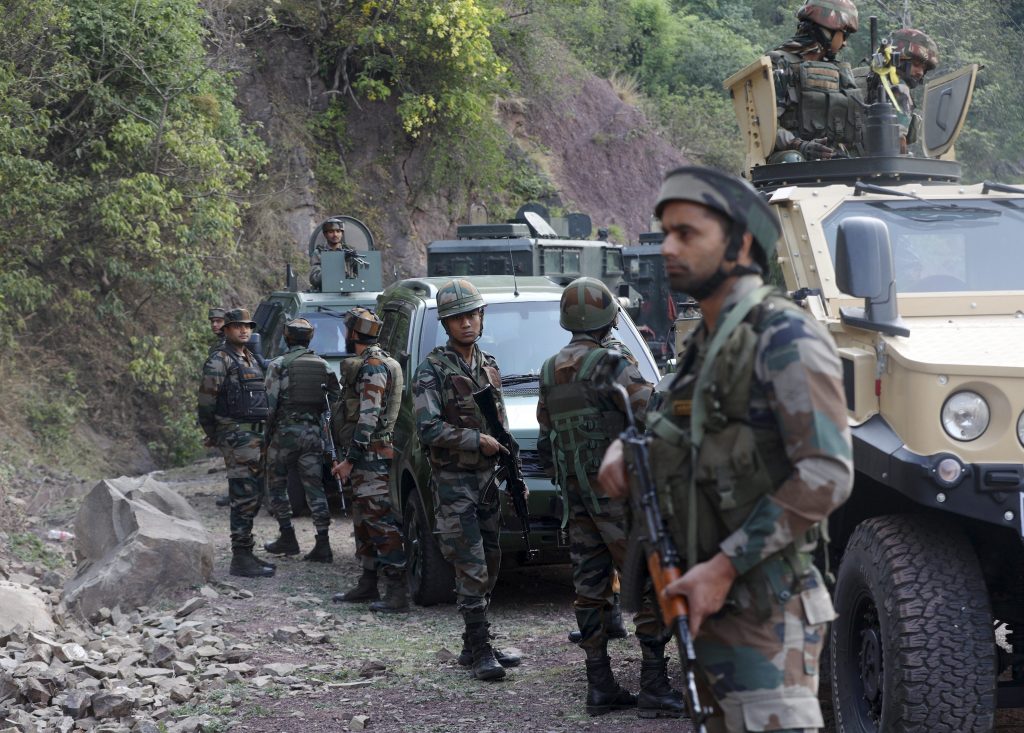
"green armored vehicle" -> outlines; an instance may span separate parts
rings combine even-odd
[[[976,67],[932,81],[924,90],[924,148],[933,158],[900,157],[894,116],[888,105],[871,105],[867,120],[870,157],[765,166],[775,120],[770,64],[764,59],[728,82],[747,144],[751,178],[777,213],[783,230],[777,259],[787,288],[832,334],[838,346],[854,447],[855,483],[851,498],[830,520],[829,566],[838,574],[833,596],[839,617],[831,626],[829,660],[835,731],[977,733],[993,731],[996,707],[1024,705],[1024,647],[1016,641],[1024,626],[1024,263],[1024,188],[994,183],[964,185],[951,151],[969,105]]]
[[[536,418],[540,371],[545,360],[567,344],[570,335],[559,325],[559,305],[563,288],[542,277],[467,277],[480,291],[486,302],[485,326],[479,347],[495,356],[502,374],[502,390],[512,434],[519,444],[524,474],[529,489],[530,547],[538,555],[528,558],[520,524],[507,499],[502,501],[502,531],[503,567],[526,562],[541,563],[568,562],[568,538],[560,529],[563,511],[561,493],[540,467],[537,446],[539,428]],[[421,606],[455,601],[453,568],[443,559],[435,537],[435,517],[429,465],[416,434],[412,390],[414,371],[431,349],[448,341],[437,315],[436,294],[450,277],[434,277],[399,281],[388,287],[380,297],[376,313],[385,320],[379,344],[402,364],[406,379],[401,408],[394,434],[395,457],[390,480],[391,500],[402,509],[404,530],[408,546],[409,580],[412,599]],[[659,379],[658,367],[629,318],[621,318],[613,333],[638,359],[640,371],[652,383]]]
[[[353,217],[341,215],[329,218],[344,222],[344,242],[349,251],[321,251],[321,289],[312,289],[300,284],[291,266],[287,266],[285,289],[270,293],[258,306],[254,315],[262,354],[269,360],[288,350],[284,340],[284,325],[291,320],[301,316],[314,325],[315,331],[310,347],[327,361],[340,380],[341,361],[352,354],[346,352],[346,329],[343,316],[350,309],[357,306],[373,309],[383,281],[380,252],[375,250],[373,236],[364,223]],[[307,513],[305,497],[297,476],[289,476],[289,493],[294,514]],[[310,236],[308,250],[311,257],[318,246],[325,246],[321,223]],[[335,486],[334,480],[325,480],[325,488]]]

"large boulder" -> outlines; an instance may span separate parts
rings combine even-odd
[[[5,637],[13,631],[20,629],[25,631],[52,632],[55,628],[45,596],[38,589],[25,585],[0,579],[0,638]]]
[[[69,608],[88,618],[104,607],[132,607],[149,604],[154,597],[180,588],[204,585],[211,577],[213,562],[213,545],[197,514],[184,499],[166,485],[148,476],[138,478],[122,478],[100,481],[86,496],[75,520],[76,552],[79,562],[75,576],[64,585],[64,600]]]

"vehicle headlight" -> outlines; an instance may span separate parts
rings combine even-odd
[[[990,409],[983,397],[977,393],[969,391],[962,391],[954,394],[947,399],[942,408],[941,417],[944,429],[950,437],[962,441],[974,440],[984,433],[990,423]],[[1022,424],[1018,421],[1018,435]]]
[[[1024,413],[1022,413],[1018,419],[1017,424],[1017,436],[1022,445],[1024,445]]]

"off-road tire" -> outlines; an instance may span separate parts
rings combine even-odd
[[[839,570],[834,601],[839,617],[833,622],[830,637],[831,688],[837,733],[986,733],[993,729],[996,698],[996,650],[987,590],[975,552],[963,533],[954,524],[930,518],[897,515],[872,518],[859,525],[848,543]]]
[[[433,524],[427,516],[421,500],[414,488],[408,497],[403,515],[403,529],[407,559],[407,574],[410,596],[417,605],[424,606],[454,603],[456,597],[455,590],[454,569],[442,555],[433,530]]]

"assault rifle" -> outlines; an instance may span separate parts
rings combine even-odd
[[[324,392],[325,406],[324,415],[323,419],[324,423],[322,427],[324,431],[326,448],[331,460],[331,464],[332,470],[337,460],[337,452],[334,443],[331,425],[332,412],[329,398],[327,384],[325,383],[320,386]],[[344,488],[340,479],[334,477],[339,492],[341,505],[341,511],[343,516],[347,516],[348,512],[344,494]]]
[[[636,520],[643,516],[643,539],[648,571],[651,577],[664,624],[675,633],[682,668],[686,682],[683,696],[688,715],[696,733],[707,733],[705,722],[711,712],[701,704],[695,678],[696,655],[689,627],[689,608],[684,596],[666,596],[663,592],[666,586],[683,575],[682,558],[661,515],[656,486],[651,476],[649,452],[645,437],[637,429],[627,390],[620,384],[612,383],[611,387],[620,393],[625,406],[628,421],[627,429],[618,436],[631,460],[633,483],[631,495]]]
[[[498,453],[498,466],[503,475],[508,493],[513,505],[514,510],[521,523],[523,537],[526,547],[526,560],[533,560],[538,552],[531,548],[529,535],[531,530],[527,500],[528,491],[520,464],[512,450],[512,437],[505,428],[498,414],[493,386],[489,385],[473,393],[473,398],[487,422],[489,432],[501,445],[504,449]]]

